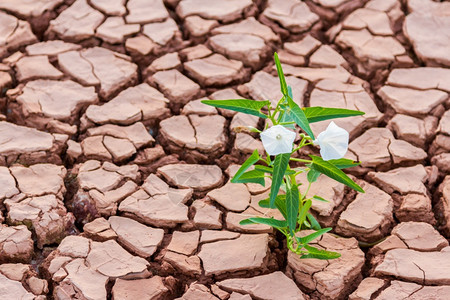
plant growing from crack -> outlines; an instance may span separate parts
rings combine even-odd
[[[345,109],[320,107],[301,107],[293,101],[292,90],[287,84],[276,52],[274,57],[281,88],[282,97],[274,108],[269,101],[257,101],[245,99],[215,100],[202,100],[204,104],[253,115],[268,120],[263,131],[247,126],[246,130],[259,133],[266,152],[265,157],[260,155],[257,150],[243,163],[232,179],[231,183],[256,183],[265,186],[265,177],[271,178],[271,185],[269,198],[260,201],[259,205],[264,208],[277,208],[285,220],[262,217],[252,217],[241,221],[240,225],[263,224],[271,226],[286,236],[288,249],[304,258],[331,259],[340,257],[339,253],[313,247],[308,244],[333,228],[322,228],[318,222],[310,212],[312,201],[328,201],[316,195],[311,197],[307,196],[311,186],[318,178],[322,174],[342,183],[359,192],[365,191],[341,170],[358,165],[360,163],[343,158],[348,148],[349,135],[347,131],[337,126],[334,122],[330,123],[327,129],[315,138],[309,124],[312,123],[337,118],[363,115],[363,112]],[[309,155],[310,159],[301,159],[293,156],[298,150],[309,145],[319,145],[321,156]],[[307,173],[307,188],[303,194],[299,189],[300,183],[295,177],[302,173]],[[297,124],[303,131],[300,135],[300,141],[295,144],[296,134],[293,130]],[[288,162],[295,162],[299,167],[291,167]],[[299,233],[303,230],[314,230],[308,234]]]

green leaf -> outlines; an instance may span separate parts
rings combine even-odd
[[[288,91],[288,96],[292,98],[293,100],[293,94],[291,86],[288,85],[287,87]]]
[[[267,166],[259,165],[255,165],[255,170],[263,171],[263,172],[271,174],[273,173],[273,168]]]
[[[301,227],[303,223],[304,224],[307,217],[308,212],[312,204],[312,201],[310,200],[306,200],[303,204],[300,210],[298,219],[298,223],[299,223]]]
[[[273,173],[273,168],[265,166],[259,165],[255,165],[255,170],[263,171],[263,172],[271,174]],[[291,175],[297,173],[293,170],[286,170],[285,175]]]
[[[317,180],[321,173],[313,169],[310,169],[307,174],[307,178],[308,182],[313,183]]]
[[[329,202],[329,201],[319,196],[315,195],[314,194],[313,199],[324,202]]]
[[[284,97],[282,100],[282,103],[279,104],[282,112],[280,112],[278,119],[279,124],[280,123],[292,123],[290,124],[283,124],[283,126],[290,129],[295,130],[295,120],[288,114],[284,112],[290,107],[285,104],[287,104],[287,100],[286,99],[289,97]],[[291,86],[287,86],[288,90],[288,96],[291,98],[293,98],[292,90]]]
[[[268,116],[262,113],[261,110],[266,105],[270,104],[270,101],[258,101],[246,99],[230,99],[228,100],[202,100],[201,102],[205,104],[210,105],[215,107],[227,109],[252,115],[257,116],[263,118],[268,118]]]
[[[304,237],[296,237],[298,243],[304,245],[308,244],[309,243],[315,239],[326,233],[333,229],[331,228],[324,228],[319,230],[318,230],[315,232]]]
[[[240,177],[246,170],[257,162],[259,161],[260,157],[257,149],[255,149],[251,156],[248,157],[248,158],[241,166],[231,180],[232,183],[236,183],[236,179],[237,181]]]
[[[265,174],[263,171],[257,170],[251,170],[242,174],[238,179],[234,180],[233,184],[234,183],[256,183],[261,185],[265,188]]]
[[[360,165],[360,162],[356,162],[352,160],[343,158],[339,159],[335,159],[329,160],[327,161],[332,164],[337,167],[337,168],[342,169],[353,167]]]
[[[312,229],[316,230],[320,230],[321,228],[321,227],[319,223],[312,214],[308,213],[307,214],[307,219],[308,219]]]
[[[301,128],[313,139],[314,139],[314,135],[310,127],[308,120],[305,115],[303,110],[299,107],[299,105],[294,102],[291,97],[288,96],[287,99],[289,107],[285,112],[289,117],[293,119],[296,123]]]
[[[253,217],[251,218],[245,219],[240,221],[239,224],[242,225],[261,224],[269,225],[270,226],[278,229],[282,229],[286,228],[287,224],[288,223],[284,220],[279,220],[272,218]]]
[[[328,161],[324,161],[321,157],[310,155],[312,161],[311,168],[335,180],[344,184],[357,191],[364,193],[364,190],[350,178],[341,170]]]
[[[286,169],[287,169],[291,153],[282,153],[284,154],[280,154],[275,157],[273,173],[272,182],[270,193],[270,207],[273,208],[274,206],[275,199],[278,194]]]
[[[281,123],[284,123],[295,122],[288,113],[284,113],[281,118],[281,119],[277,120]],[[295,130],[295,124],[288,124],[283,126],[290,129]]]
[[[349,117],[353,116],[364,115],[365,113],[360,111],[354,110],[345,109],[337,108],[315,107],[304,107],[303,110],[309,122],[311,123],[337,118]]]
[[[286,199],[286,195],[278,195],[275,200],[275,207],[278,209],[285,219],[287,219]],[[262,200],[258,203],[260,207],[265,208],[271,208],[269,198]]]
[[[304,247],[309,253],[310,254],[303,255],[300,257],[301,259],[312,258],[325,260],[338,258],[341,256],[340,253],[319,249],[308,245],[304,245]]]
[[[296,184],[292,184],[287,190],[286,197],[287,219],[291,236],[293,236],[296,228],[297,222],[297,218],[299,210],[299,194],[298,187]]]
[[[259,206],[263,208],[270,208],[270,203],[269,198],[265,198],[267,199],[260,200],[258,203]],[[286,196],[284,195],[281,195],[277,196],[277,198],[281,196]]]
[[[288,96],[288,90],[286,82],[283,71],[281,65],[281,64],[279,60],[278,55],[275,51],[274,56],[274,58],[277,70],[278,75],[280,82],[281,91],[284,96]]]

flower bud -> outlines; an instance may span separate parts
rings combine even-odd
[[[233,128],[233,131],[237,133],[245,132],[248,133],[254,132],[261,133],[261,131],[256,128],[252,126],[235,126],[237,127]]]

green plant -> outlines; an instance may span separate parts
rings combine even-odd
[[[292,90],[286,83],[280,62],[276,52],[274,58],[280,82],[282,97],[274,108],[269,101],[257,101],[246,99],[214,100],[202,100],[204,104],[257,116],[261,118],[270,120],[262,132],[255,128],[245,128],[250,131],[259,133],[266,152],[265,158],[255,150],[242,165],[230,181],[234,183],[256,183],[264,186],[266,177],[272,178],[269,198],[258,202],[261,207],[278,209],[285,220],[279,220],[274,218],[254,217],[243,220],[240,224],[264,224],[274,227],[286,236],[288,248],[303,258],[331,259],[339,257],[339,253],[323,250],[309,245],[309,243],[323,234],[331,230],[331,228],[321,228],[319,223],[309,211],[313,201],[327,201],[319,196],[307,197],[311,184],[322,174],[342,183],[359,192],[365,191],[343,172],[342,169],[357,166],[358,162],[343,158],[348,148],[348,132],[331,122],[327,129],[319,135],[316,140],[310,127],[310,123],[337,118],[355,116],[364,114],[363,112],[345,109],[318,107],[301,107],[293,101]],[[320,146],[321,156],[310,155],[310,159],[299,159],[292,155],[305,146],[314,144]],[[299,190],[299,183],[296,176],[307,171],[308,186],[303,194]],[[303,131],[300,135],[300,142],[295,143],[296,133],[292,130],[297,124]],[[308,235],[298,235],[298,231],[311,229],[316,231]],[[293,168],[289,165],[290,160],[302,166]]]

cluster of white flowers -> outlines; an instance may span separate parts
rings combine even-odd
[[[348,149],[349,133],[344,129],[338,126],[333,122],[330,123],[325,131],[321,132],[313,142],[316,145],[320,145],[320,153],[324,161],[334,159],[338,159],[344,157]],[[264,131],[260,134],[263,145],[269,155],[276,155],[284,153],[290,153],[292,150],[294,141],[296,136],[295,132],[288,129],[281,125],[275,125]]]

